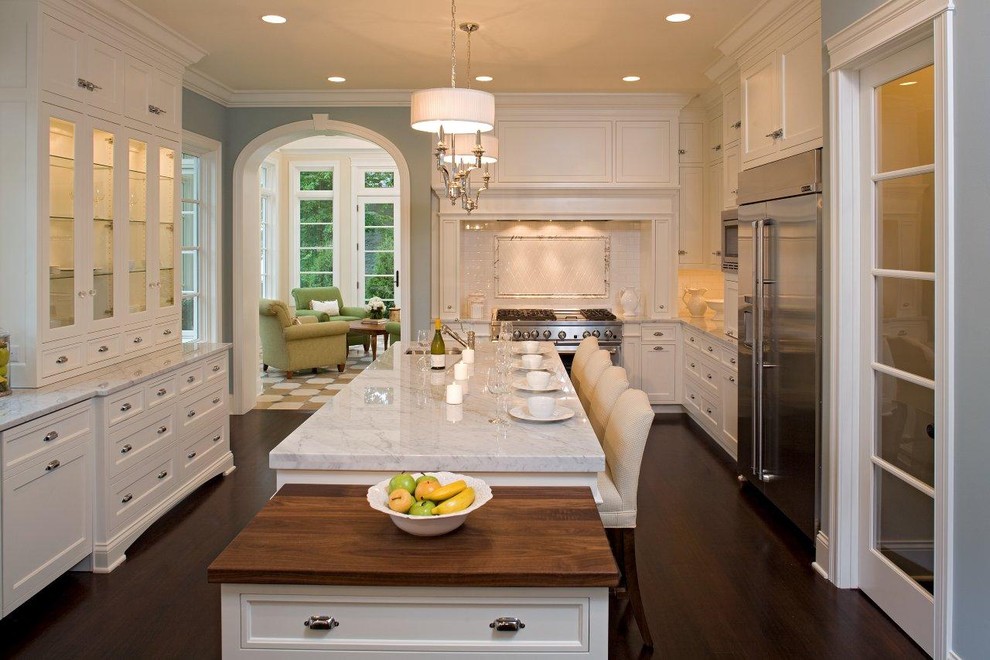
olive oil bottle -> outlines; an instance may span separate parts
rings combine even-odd
[[[441,370],[445,369],[445,345],[441,331],[441,321],[438,317],[435,321],[435,334],[431,346],[431,369],[436,370]]]

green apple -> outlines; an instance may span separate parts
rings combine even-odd
[[[425,516],[427,517],[432,515],[432,511],[436,504],[431,501],[426,500],[424,501],[416,501],[408,511],[409,515],[418,516]]]
[[[387,491],[390,495],[395,489],[405,489],[410,495],[415,491],[416,483],[412,476],[407,473],[403,473],[395,475],[391,478],[388,485]]]

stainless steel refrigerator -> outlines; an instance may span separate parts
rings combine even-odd
[[[753,484],[811,540],[819,528],[821,357],[821,150],[814,150],[741,172],[738,191],[739,295],[739,387],[738,466],[741,476]]]

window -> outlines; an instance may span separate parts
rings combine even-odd
[[[299,287],[333,286],[335,281],[335,236],[334,227],[336,219],[334,176],[335,169],[333,165],[317,166],[293,167],[293,207],[298,248],[295,253]]]
[[[353,179],[358,186],[355,225],[355,230],[358,241],[358,257],[357,268],[359,297],[366,303],[373,295],[381,298],[390,307],[396,306],[399,298],[399,275],[396,249],[399,244],[398,223],[399,192],[397,188],[397,174],[395,168],[366,165],[355,167]]]
[[[219,271],[220,263],[218,227],[219,209],[219,191],[220,143],[210,139],[186,132],[183,137],[181,196],[182,214],[181,241],[181,324],[183,341],[216,341],[220,340],[219,315]]]
[[[379,171],[364,171],[364,188],[369,189],[381,188],[382,189],[395,189],[395,171]]]
[[[276,277],[273,260],[276,228],[277,224],[276,167],[274,163],[266,162],[261,167],[259,171],[260,193],[260,245],[261,255],[260,272],[261,292],[264,297],[277,298],[275,281]]]

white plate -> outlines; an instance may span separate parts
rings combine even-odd
[[[562,387],[559,381],[555,382],[555,378],[552,376],[550,385],[545,388],[534,388],[530,386],[525,378],[518,378],[511,384],[517,389],[533,392],[550,392],[562,390]]]
[[[527,367],[523,365],[521,361],[513,361],[512,368],[517,370],[532,371],[541,370],[548,371],[549,361],[545,357],[544,359],[539,367]]]
[[[552,352],[550,348],[540,347],[534,352],[525,351],[521,346],[512,345],[512,352],[514,355],[531,354],[535,354],[548,355]]]
[[[513,417],[524,421],[539,422],[557,422],[567,420],[574,416],[575,411],[565,406],[558,406],[554,411],[552,416],[545,418],[536,417],[531,415],[525,406],[518,406],[509,410],[509,415]]]

